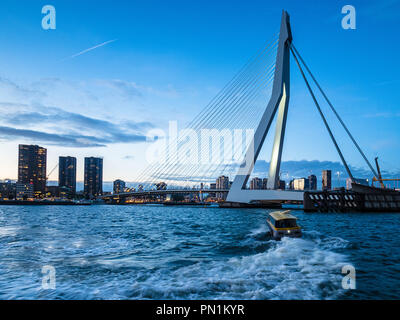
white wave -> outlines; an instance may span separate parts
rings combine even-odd
[[[253,237],[254,237],[265,234],[269,231],[266,224],[264,223],[259,226],[259,227],[254,229],[250,231],[250,236]]]
[[[271,248],[262,253],[211,262],[203,262],[179,268],[173,272],[159,270],[147,276],[145,280],[134,284],[127,294],[132,298],[166,299],[200,299],[204,298],[219,299],[333,299],[341,293],[341,268],[346,262],[345,256],[323,248],[317,242],[303,239],[291,239],[285,238],[280,242],[274,242]]]
[[[311,238],[314,239],[320,238],[322,234],[321,232],[314,230],[311,230],[307,231],[303,231],[303,234],[305,234]]]
[[[4,227],[0,227],[0,237],[15,236],[18,234],[19,228],[11,226],[6,226]]]
[[[321,240],[320,244],[323,248],[332,249],[337,249],[346,248],[349,246],[350,242],[341,238],[337,237],[327,237],[322,239]]]

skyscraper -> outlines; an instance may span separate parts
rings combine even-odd
[[[84,174],[84,193],[89,196],[97,196],[102,194],[103,174],[103,159],[101,158],[89,157],[85,157]]]
[[[24,184],[32,184],[33,188],[34,194],[38,197],[45,194],[46,188],[46,171],[47,153],[47,149],[41,147],[36,145],[19,145],[18,175],[18,182]]]
[[[61,156],[60,158],[59,156],[59,187],[67,187],[70,191],[71,193],[75,194],[76,192],[76,158],[74,157],[65,157]]]
[[[323,170],[322,173],[322,189],[325,190],[331,190],[331,170]]]
[[[315,175],[311,175],[308,177],[309,183],[309,189],[312,190],[317,190],[317,177]]]

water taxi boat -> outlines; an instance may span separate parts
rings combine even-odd
[[[271,235],[275,240],[279,240],[283,237],[287,237],[298,238],[302,236],[301,227],[297,225],[297,217],[290,214],[290,209],[285,211],[275,211],[269,214],[267,220],[267,224],[270,230]]]

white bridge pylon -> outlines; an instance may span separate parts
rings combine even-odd
[[[279,186],[279,176],[282,152],[284,140],[287,116],[290,94],[290,48],[292,41],[292,37],[288,12],[283,11],[282,15],[276,61],[273,86],[271,97],[254,135],[249,147],[246,152],[243,164],[241,165],[228,194],[226,201],[232,202],[249,203],[263,201],[303,201],[303,192],[299,191],[292,191],[278,190]],[[275,135],[271,157],[267,188],[266,190],[248,190],[246,187],[248,181],[277,111],[278,113],[276,124]]]

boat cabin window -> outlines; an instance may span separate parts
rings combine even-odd
[[[275,227],[278,228],[290,228],[295,227],[297,226],[296,219],[287,219],[283,220],[275,221]]]

